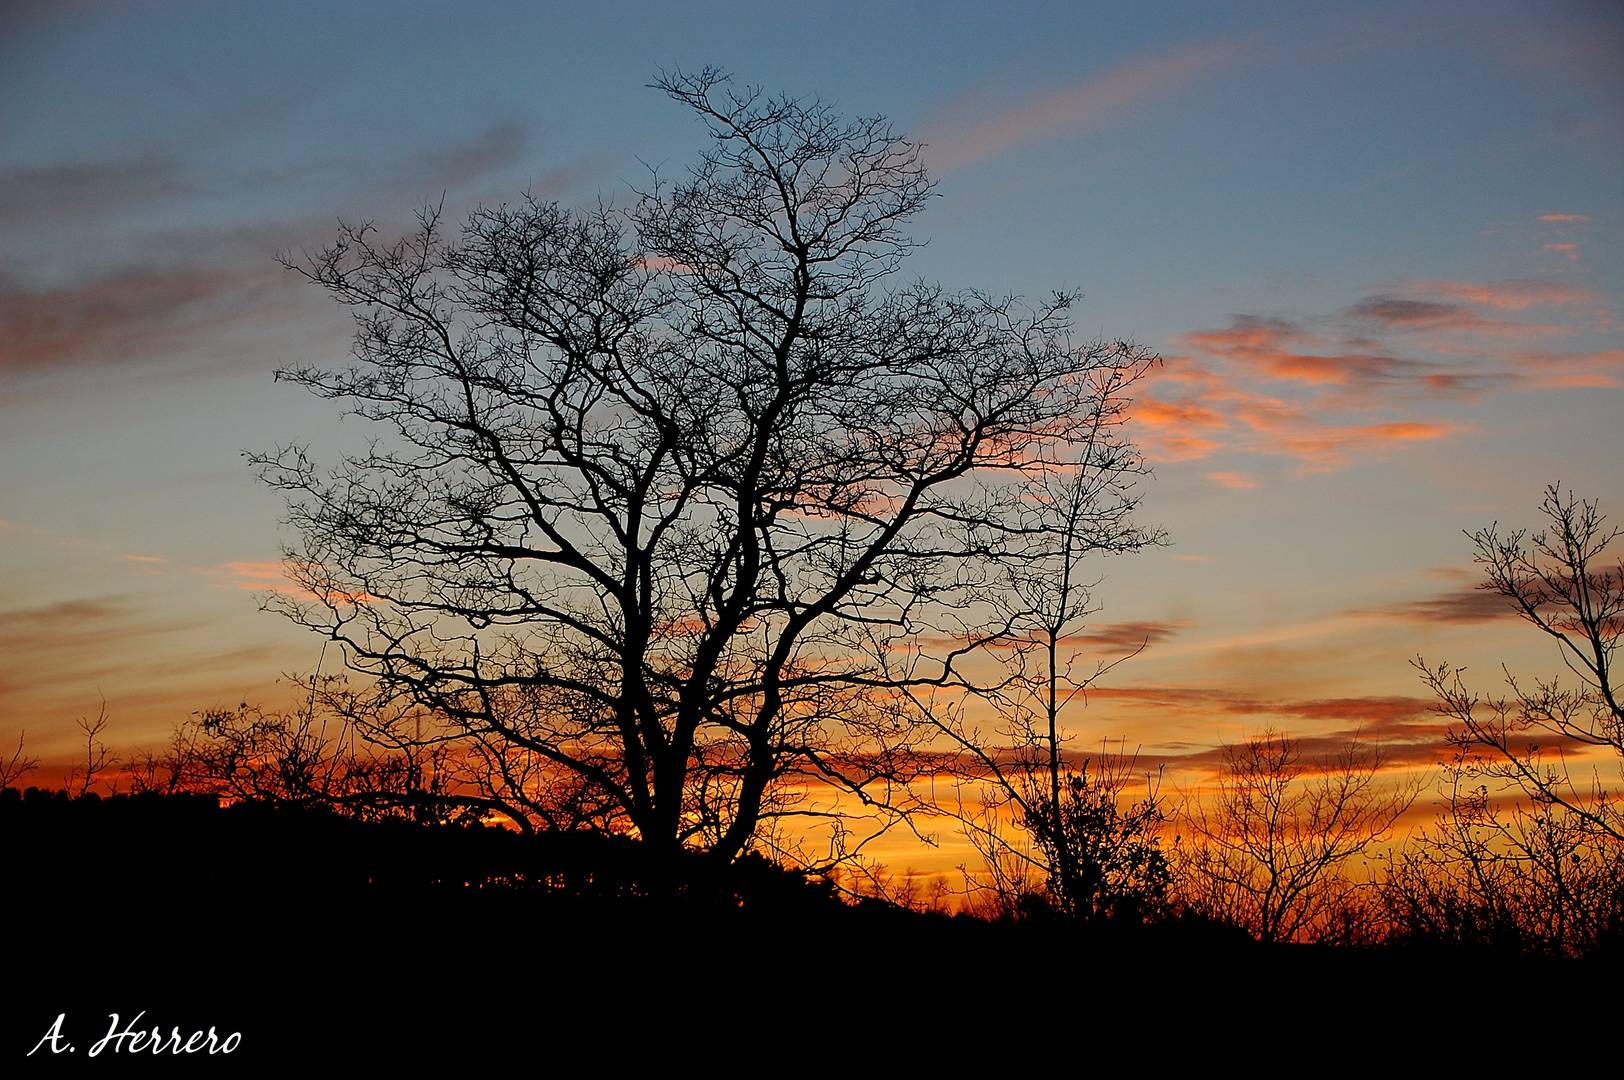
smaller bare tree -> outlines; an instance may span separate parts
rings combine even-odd
[[[1536,804],[1557,808],[1596,833],[1624,843],[1624,813],[1616,790],[1624,775],[1624,696],[1615,685],[1614,662],[1624,630],[1624,560],[1604,566],[1605,551],[1624,529],[1609,528],[1597,505],[1551,484],[1540,505],[1549,525],[1531,536],[1525,529],[1502,534],[1497,524],[1469,535],[1486,578],[1479,587],[1505,599],[1521,618],[1555,641],[1565,668],[1578,680],[1520,678],[1503,668],[1507,694],[1479,694],[1466,685],[1461,667],[1413,662],[1438,700],[1438,712],[1456,723],[1450,738],[1461,751],[1460,766],[1492,788],[1517,791]],[[1603,753],[1615,775],[1610,783],[1595,765],[1583,776],[1575,776],[1567,755]]]
[[[1068,755],[1068,714],[1102,676],[1145,649],[1147,638],[1104,660],[1086,656],[1088,621],[1098,612],[1095,561],[1165,543],[1164,531],[1137,525],[1138,481],[1151,472],[1140,451],[1125,434],[1131,391],[1157,361],[1147,357],[1100,375],[1086,429],[1068,457],[1032,464],[1024,497],[1025,556],[1005,567],[1002,587],[989,594],[996,629],[977,642],[966,634],[961,650],[988,662],[986,675],[958,677],[952,688],[969,694],[929,702],[923,709],[952,747],[955,799],[947,811],[982,858],[980,876],[966,872],[973,891],[990,891],[994,909],[1006,913],[1035,904],[1077,920],[1148,915],[1160,909],[1166,886],[1166,861],[1158,846],[1163,813],[1157,777],[1147,777],[1147,797],[1136,801],[1127,796],[1137,760],[1107,747],[1097,764]]]
[[[1445,766],[1443,802],[1435,822],[1414,834],[1393,857],[1380,891],[1382,914],[1389,940],[1396,944],[1436,943],[1487,946],[1551,955],[1585,955],[1624,935],[1624,844],[1601,842],[1583,820],[1553,804],[1506,801],[1476,779],[1461,749]]]
[[[1497,524],[1468,534],[1485,577],[1478,587],[1507,601],[1508,608],[1553,641],[1572,680],[1521,677],[1502,667],[1505,691],[1481,694],[1466,683],[1463,667],[1412,661],[1451,725],[1452,759],[1445,765],[1448,803],[1434,827],[1422,836],[1392,877],[1389,900],[1397,932],[1411,936],[1509,944],[1535,951],[1583,953],[1624,932],[1624,808],[1618,792],[1624,780],[1624,712],[1613,666],[1624,629],[1624,561],[1604,562],[1621,529],[1608,526],[1597,505],[1552,484],[1539,505],[1547,525],[1539,531],[1502,532]]]
[[[96,718],[81,717],[77,722],[77,726],[84,736],[85,757],[84,764],[69,767],[64,776],[64,788],[72,797],[81,798],[93,791],[104,773],[118,766],[118,760],[101,736],[108,723],[106,699],[102,698]]]
[[[0,758],[0,791],[15,786],[24,776],[38,768],[38,759],[25,753],[25,732],[19,732],[16,748],[8,757]]]
[[[1225,749],[1214,792],[1190,799],[1182,821],[1188,834],[1177,847],[1177,862],[1187,904],[1198,912],[1240,926],[1262,941],[1318,940],[1333,935],[1341,912],[1352,906],[1355,884],[1345,873],[1351,861],[1370,852],[1387,837],[1418,794],[1415,785],[1383,783],[1381,752],[1352,739],[1327,761],[1307,762],[1296,740],[1271,730]]]

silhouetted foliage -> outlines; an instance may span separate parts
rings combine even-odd
[[[1446,767],[1446,801],[1433,824],[1411,836],[1403,849],[1393,854],[1380,896],[1391,943],[1403,946],[1434,944],[1483,947],[1553,955],[1593,956],[1624,945],[1624,847],[1599,838],[1581,820],[1549,804],[1504,805],[1483,785],[1464,787],[1469,772],[1453,762]]]
[[[1042,851],[1048,871],[1048,901],[1059,914],[1085,922],[1112,920],[1135,922],[1157,921],[1166,914],[1172,878],[1169,861],[1161,845],[1161,830],[1167,819],[1158,793],[1153,786],[1145,799],[1130,802],[1124,795],[1128,770],[1104,765],[1092,776],[1086,760],[1079,772],[1068,774],[1058,814],[1045,802],[1039,802],[1026,824]]]

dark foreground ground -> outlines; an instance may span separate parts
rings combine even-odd
[[[1262,948],[1221,928],[1195,924],[1089,933],[1030,923],[1007,925],[839,902],[830,892],[758,862],[717,871],[699,859],[651,867],[637,845],[586,837],[529,839],[498,830],[429,829],[187,798],[70,800],[0,794],[0,843],[4,849],[0,1078],[19,1070],[284,1075],[292,1068],[541,1075],[639,1071],[764,1075],[811,1070],[844,1074],[983,1071],[968,1062],[1057,1063],[1078,1074],[1116,1065],[1158,1074],[1172,1063],[1263,1061],[1265,1075],[1318,1071],[1314,1063],[1511,1061],[1563,1029],[1586,1035],[1587,1012],[1616,1016],[1619,985],[1611,965],[1531,960],[1498,954]]]

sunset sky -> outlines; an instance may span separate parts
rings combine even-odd
[[[397,227],[427,198],[458,211],[528,189],[571,203],[624,192],[654,165],[680,169],[703,144],[689,116],[646,85],[661,67],[722,65],[744,81],[886,115],[922,142],[942,196],[917,222],[912,272],[954,286],[1041,296],[1057,286],[1083,289],[1079,330],[1154,347],[1167,364],[1137,402],[1136,435],[1155,463],[1142,518],[1169,531],[1171,546],[1104,564],[1094,641],[1101,655],[1149,639],[1071,719],[1084,744],[1120,737],[1152,759],[1197,753],[1271,724],[1310,737],[1365,731],[1412,764],[1436,760],[1439,730],[1409,658],[1462,662],[1487,684],[1502,659],[1529,672],[1555,667],[1546,643],[1478,592],[1464,528],[1535,525],[1543,485],[1559,479],[1624,521],[1624,8],[1614,3],[1312,4],[216,4],[133,1],[6,4],[0,12],[0,739],[59,761],[104,696],[117,746],[156,745],[194,709],[279,698],[278,673],[311,670],[321,642],[257,608],[262,590],[279,588],[280,497],[257,484],[239,452],[306,440],[327,460],[364,433],[329,405],[271,379],[276,366],[344,359],[347,317],[274,261],[275,252],[324,242],[338,217]]]

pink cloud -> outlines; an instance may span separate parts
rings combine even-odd
[[[1149,433],[1141,433],[1140,441],[1142,449],[1150,460],[1160,462],[1177,462],[1201,460],[1210,456],[1222,448],[1222,444],[1216,440],[1193,436],[1186,436],[1168,433],[1159,434],[1153,431]]]
[[[1521,374],[1533,388],[1613,388],[1624,386],[1624,348],[1583,353],[1533,352],[1518,354],[1514,359]]]
[[[1022,144],[1045,138],[1074,138],[1117,120],[1144,103],[1182,88],[1198,75],[1229,60],[1236,50],[1228,43],[1207,43],[1154,56],[1140,57],[1098,73],[1077,84],[1031,98],[993,116],[960,126],[946,116],[937,125],[939,132],[928,139],[931,165],[940,172],[971,165]],[[950,112],[961,113],[969,110],[962,104]]]
[[[1191,332],[1180,337],[1181,344],[1242,364],[1251,375],[1268,380],[1318,386],[1347,386],[1423,374],[1425,366],[1417,362],[1373,352],[1318,354],[1303,350],[1313,342],[1299,328],[1285,320],[1242,315],[1233,317],[1229,328]]]
[[[1569,213],[1547,212],[1539,215],[1537,220],[1544,223],[1579,224],[1588,223],[1589,218],[1584,215]]]
[[[295,579],[293,566],[283,562],[243,561],[232,561],[219,564],[209,571],[211,576],[226,579],[215,588],[232,588],[255,592],[266,591],[326,603],[360,604],[374,602],[380,598],[364,592],[354,593],[335,590],[316,592],[301,586]]]
[[[1500,310],[1518,311],[1537,306],[1569,305],[1596,302],[1601,298],[1595,292],[1573,284],[1525,279],[1515,279],[1490,283],[1428,281],[1415,283],[1407,291],[1423,295],[1441,295]]]
[[[1405,447],[1447,439],[1468,429],[1465,424],[1413,413],[1416,406],[1438,401],[1473,402],[1492,392],[1569,388],[1612,388],[1624,385],[1624,349],[1583,352],[1532,351],[1528,340],[1608,327],[1612,319],[1602,294],[1575,284],[1527,278],[1488,282],[1437,280],[1413,282],[1364,298],[1339,311],[1296,319],[1260,314],[1234,314],[1226,327],[1190,331],[1174,339],[1191,354],[1170,357],[1133,413],[1147,457],[1162,462],[1196,462],[1221,453],[1268,455],[1295,459],[1306,473],[1347,468],[1357,457],[1385,455]],[[1575,319],[1561,324],[1524,322],[1493,316],[1497,313],[1575,307]],[[1238,491],[1256,483],[1244,470],[1206,473],[1209,482]]]
[[[1207,479],[1222,487],[1233,490],[1245,490],[1254,489],[1259,486],[1257,481],[1242,473],[1221,471],[1207,474]]]

